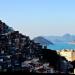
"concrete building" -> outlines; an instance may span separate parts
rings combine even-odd
[[[74,75],[75,73],[75,68],[74,70]]]
[[[75,59],[75,50],[71,50],[65,49],[67,50],[57,50],[57,53],[62,56],[63,56],[69,61],[74,61]]]

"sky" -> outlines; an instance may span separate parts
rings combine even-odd
[[[0,0],[0,19],[15,30],[21,31],[19,32],[25,35],[30,36],[30,38],[33,38],[39,36],[43,36],[58,35],[62,35],[66,33],[75,34],[75,0]]]

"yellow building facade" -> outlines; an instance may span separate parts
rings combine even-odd
[[[63,56],[69,61],[74,61],[75,59],[75,50],[57,50],[57,53],[62,56]]]

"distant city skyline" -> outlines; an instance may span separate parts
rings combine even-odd
[[[74,34],[75,34],[75,0],[0,0],[0,19],[15,30],[17,30],[21,32],[19,33],[23,33],[23,34],[31,37],[32,38],[37,36],[58,35],[63,35],[67,33]]]

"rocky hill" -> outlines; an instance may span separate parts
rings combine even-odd
[[[46,47],[43,48],[42,45],[39,44],[34,42],[33,40],[30,40],[29,36],[22,35],[22,34],[18,32],[20,31],[15,31],[11,29],[10,28],[10,27],[6,25],[6,24],[1,21],[0,22],[0,72],[5,72],[10,71],[8,72],[13,71],[11,72],[18,71],[26,72],[30,73],[28,72],[41,73],[54,73],[56,69],[57,70],[58,70],[59,72],[61,67],[59,67],[60,61],[64,61],[60,59],[62,57],[58,55],[57,52],[49,49],[46,49]],[[63,64],[65,64],[64,62]],[[62,72],[62,69],[61,70]]]
[[[39,36],[40,37],[37,37],[33,39],[35,43],[40,43],[41,45],[45,45],[45,46],[49,45],[53,45],[54,44],[43,37]]]

